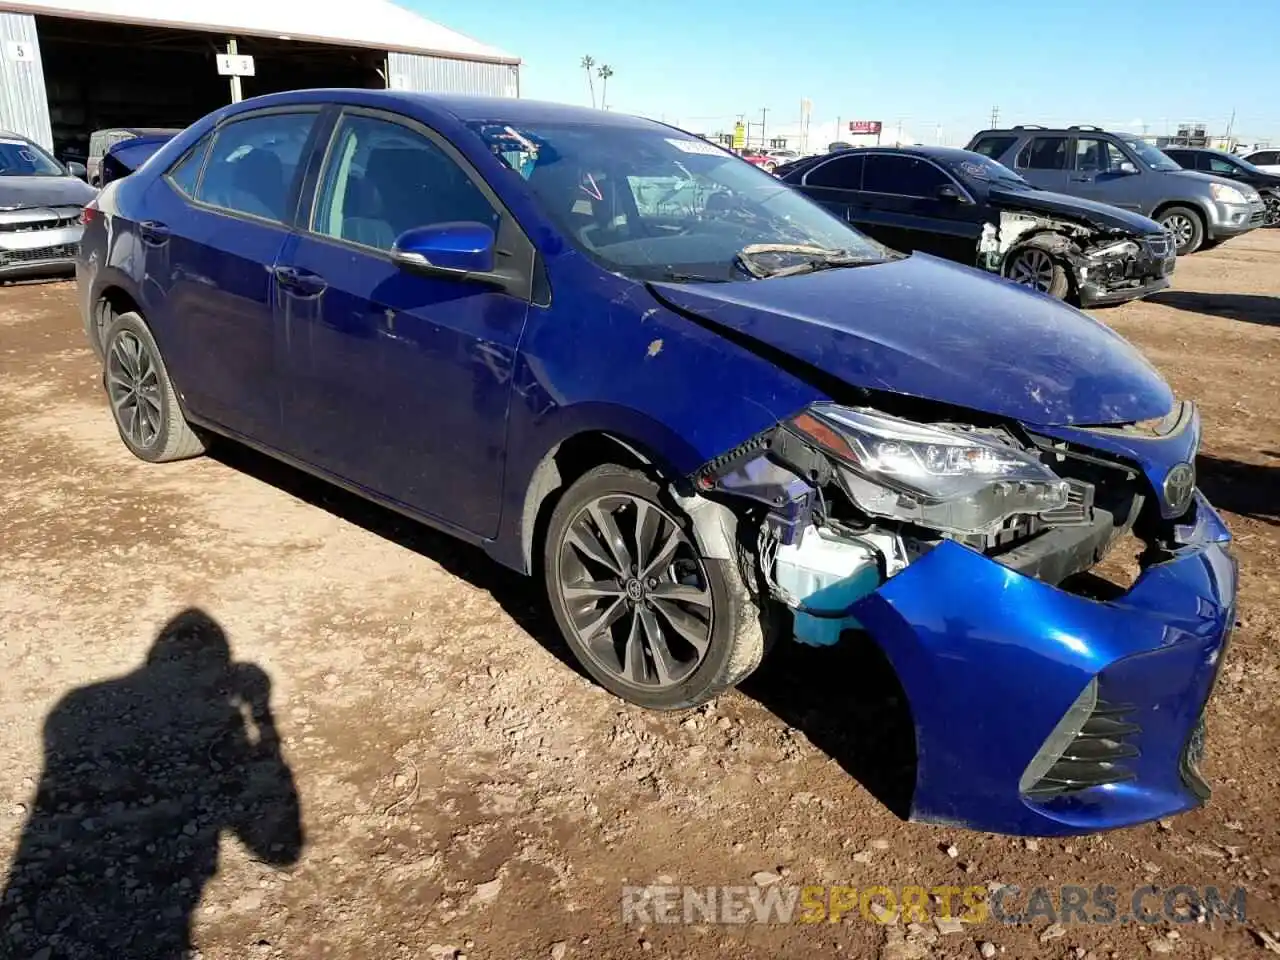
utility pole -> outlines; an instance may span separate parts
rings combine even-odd
[[[761,149],[767,149],[766,131],[766,127],[768,108],[761,108],[761,113],[762,117],[760,126],[761,132]]]
[[[231,103],[238,103],[242,101],[242,92],[241,77],[237,74],[233,74],[230,79]],[[234,36],[229,36],[227,46],[227,54],[234,58],[238,55],[237,38]]]
[[[990,123],[990,128],[994,129],[998,127],[999,111],[999,106],[993,106],[992,109]]]

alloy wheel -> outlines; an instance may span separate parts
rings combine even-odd
[[[106,377],[108,396],[120,428],[137,447],[147,450],[155,443],[160,430],[162,412],[158,371],[148,349],[135,334],[123,329],[112,340],[107,356]]]
[[[1054,277],[1054,263],[1049,254],[1036,248],[1029,248],[1018,253],[1009,269],[1009,277],[1016,283],[1033,288],[1045,294],[1052,288]]]
[[[689,677],[704,660],[709,650],[713,626],[713,600],[706,569],[692,541],[672,516],[652,502],[632,494],[618,493],[597,497],[582,508],[566,528],[560,547],[559,577],[556,585],[579,645],[596,664],[627,685],[651,689],[672,687]]]
[[[1177,248],[1180,250],[1189,244],[1195,235],[1195,227],[1189,217],[1183,214],[1172,214],[1164,220],[1162,225],[1173,235]]]

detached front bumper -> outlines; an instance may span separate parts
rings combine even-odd
[[[1235,615],[1237,568],[1229,550],[1230,534],[1208,501],[1197,491],[1192,523],[1175,528],[1178,547],[1169,559],[1147,567],[1129,592],[1107,603],[1084,598],[1020,574],[954,542],[944,542],[855,605],[851,611],[886,651],[910,700],[916,733],[917,773],[912,818],[996,832],[1033,835],[1077,834],[1131,825],[1188,810],[1202,803],[1208,790],[1196,771],[1202,712],[1216,678]],[[1086,766],[1075,770],[1084,786],[1051,794],[1019,786],[1029,766],[1082,691],[1096,678],[1098,700],[1089,734],[1123,748],[1097,754],[1112,758],[1091,777]]]
[[[1148,279],[1133,286],[1109,286],[1102,283],[1083,281],[1079,283],[1079,298],[1081,307],[1086,308],[1119,304],[1142,298],[1168,288],[1171,282],[1166,275]]]

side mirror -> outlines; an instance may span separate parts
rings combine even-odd
[[[479,222],[451,222],[409,229],[398,237],[390,252],[391,258],[402,269],[421,274],[482,282],[499,279],[493,275],[496,238],[492,228]]]
[[[66,167],[69,174],[83,180],[87,178],[87,169],[85,165],[78,161],[70,161],[66,163]]]
[[[939,199],[962,203],[968,203],[967,199],[953,184],[942,184],[937,188],[936,195]]]
[[[1122,161],[1118,168],[1120,172],[1127,175],[1136,174],[1139,172],[1137,167],[1131,162],[1127,161]]]

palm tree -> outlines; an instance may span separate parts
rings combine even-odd
[[[594,57],[587,55],[582,58],[579,65],[586,71],[593,109],[595,107],[594,84],[594,79],[592,69],[595,65]]]
[[[607,109],[607,82],[614,72],[609,65],[606,64],[599,67],[598,74],[602,80],[601,109]]]

